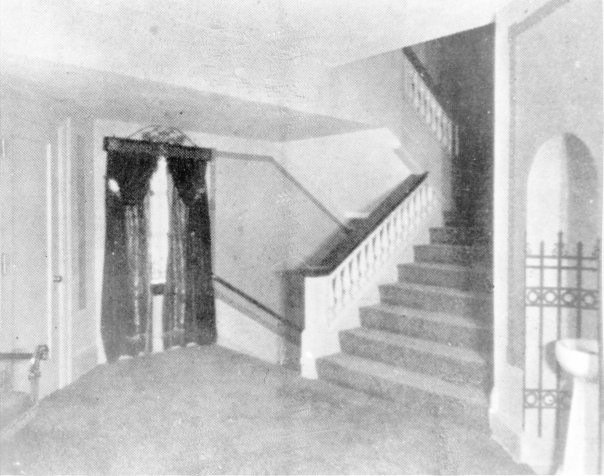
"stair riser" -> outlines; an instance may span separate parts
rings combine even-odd
[[[359,372],[355,372],[344,368],[326,359],[318,359],[317,368],[320,378],[328,380],[347,387],[362,391],[384,398],[390,399],[407,408],[419,411],[426,411],[443,417],[462,425],[468,426],[483,431],[488,432],[488,415],[485,407],[450,397],[431,393],[402,384],[392,382]]]
[[[444,323],[415,318],[411,315],[406,316],[396,315],[371,308],[361,308],[360,313],[362,327],[384,330],[433,341],[444,344],[476,350],[486,355],[490,350],[491,331],[485,329],[477,329],[461,327]]]
[[[380,293],[382,302],[395,305],[399,305],[432,311],[442,312],[446,311],[473,318],[480,322],[488,323],[492,314],[492,305],[490,299],[482,299],[471,296],[457,296],[453,297],[444,293],[435,292],[431,290],[409,289],[404,289],[394,286],[387,286],[380,286]]]
[[[481,209],[483,210],[475,210],[471,217],[465,216],[455,212],[449,211],[443,211],[443,221],[446,227],[455,227],[462,228],[474,224],[479,224],[484,227],[488,228],[492,220],[490,210]]]
[[[463,290],[472,290],[485,291],[490,290],[490,286],[491,280],[489,274],[485,272],[479,272],[471,270],[459,270],[442,268],[438,269],[428,269],[410,264],[405,264],[398,267],[399,275],[399,282],[410,282],[420,284],[448,287]]]
[[[472,362],[466,362],[434,354],[417,349],[399,346],[389,343],[376,341],[346,332],[342,332],[340,336],[341,347],[344,352],[361,357],[379,361],[415,372],[428,374],[456,384],[469,384],[480,388],[486,381],[486,365]]]
[[[432,228],[429,230],[430,238],[430,243],[435,244],[467,245],[472,243],[472,235],[466,230],[462,228],[443,227],[441,228]]]
[[[429,262],[455,264],[467,266],[477,263],[488,263],[490,259],[486,251],[480,248],[461,247],[441,245],[437,246],[427,245],[418,245],[414,247],[414,257],[417,262]]]

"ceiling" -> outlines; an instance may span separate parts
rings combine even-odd
[[[287,131],[295,138],[368,127],[344,120],[327,121],[320,113],[320,91],[330,67],[490,23],[501,0],[313,0],[36,0],[0,0],[0,64],[2,76],[40,85],[58,96],[90,102],[108,114],[127,111],[130,116],[149,116],[150,112],[178,118],[182,126],[203,116],[202,111],[211,108],[219,116],[236,112],[244,123],[225,119],[224,131],[272,140],[274,136],[283,137],[283,131],[276,126],[287,116]],[[204,127],[212,127],[212,121],[204,120]],[[266,127],[257,124],[261,118]]]
[[[36,60],[26,60],[4,59],[1,64],[4,69],[11,70],[1,78],[3,86],[16,90],[36,93],[69,107],[75,104],[79,110],[88,111],[94,117],[141,124],[159,124],[175,126],[183,130],[204,132],[209,134],[275,142],[298,140],[370,129],[375,126],[353,120],[293,109],[284,106],[240,99],[236,97],[125,76],[113,73]]]
[[[261,90],[266,99],[304,95],[318,80],[325,68],[486,24],[493,20],[496,7],[502,0],[325,0],[92,0],[75,2],[71,0],[1,0],[0,5],[0,53],[33,57],[214,92],[229,92],[243,96],[256,95]]]

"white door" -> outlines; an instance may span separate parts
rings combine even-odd
[[[66,250],[64,232],[65,227],[64,170],[61,158],[61,132],[49,123],[37,122],[20,115],[18,110],[9,110],[10,125],[3,128],[0,170],[0,351],[17,351],[32,352],[38,344],[47,344],[50,349],[50,360],[41,364],[40,397],[68,383],[70,379],[70,324],[66,307],[68,282],[65,278],[65,264]],[[25,361],[12,368],[12,388],[29,392],[30,386],[27,376],[29,364]]]

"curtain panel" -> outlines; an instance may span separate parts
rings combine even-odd
[[[137,153],[108,150],[106,182],[106,232],[102,303],[101,332],[107,359],[112,362],[122,355],[135,355],[144,350],[148,350],[150,323],[148,317],[150,313],[151,299],[149,277],[149,258],[147,246],[148,229],[146,207],[146,198],[149,192],[150,179],[157,166],[157,156],[150,153]]]
[[[184,324],[184,338],[185,344],[191,343],[208,344],[214,343],[216,339],[216,331],[211,253],[211,241],[210,222],[207,191],[205,180],[207,162],[211,159],[211,149],[198,149],[198,157],[177,156],[171,155],[167,157],[167,165],[177,192],[185,207],[184,240],[184,267],[185,289]]]

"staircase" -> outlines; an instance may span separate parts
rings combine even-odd
[[[386,398],[415,410],[423,410],[481,430],[488,429],[488,394],[491,383],[491,367],[492,313],[490,252],[485,240],[452,213],[445,215],[445,227],[430,229],[430,244],[414,246],[415,262],[399,265],[399,278],[397,282],[380,286],[381,303],[360,309],[362,327],[340,332],[341,353],[321,358],[317,362],[317,370],[320,378]]]

